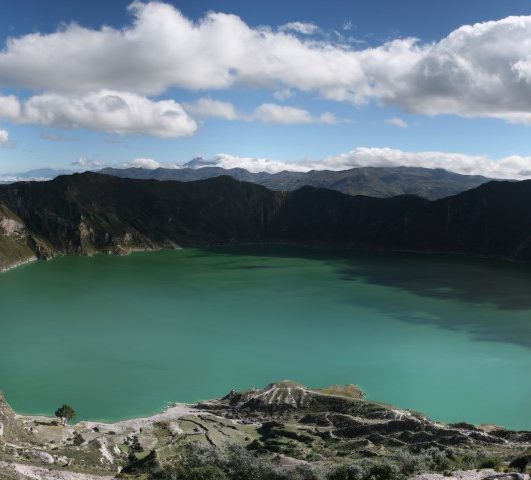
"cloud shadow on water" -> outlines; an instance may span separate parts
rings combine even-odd
[[[478,341],[504,342],[531,348],[531,269],[529,265],[514,264],[506,261],[447,255],[330,250],[288,247],[225,247],[206,250],[205,255],[216,253],[231,256],[246,255],[260,257],[256,264],[246,264],[250,268],[267,268],[267,257],[308,259],[324,262],[333,267],[342,280],[353,282],[352,294],[346,300],[356,305],[376,310],[400,321],[422,325],[432,325],[452,331],[465,331]],[[411,295],[394,295],[389,300],[382,297],[381,291],[369,296],[365,289],[363,295],[356,286],[356,282],[389,288]],[[224,268],[247,268],[245,263],[235,263]]]
[[[378,309],[386,314],[404,322],[438,326],[449,330],[466,331],[475,339],[481,341],[507,342],[531,348],[531,267],[524,265],[517,265],[501,261],[437,255],[389,254],[370,254],[357,257],[351,257],[337,263],[338,272],[342,279],[391,288],[436,302],[416,302],[413,296],[400,301],[375,303],[374,299],[361,297],[354,292],[350,300],[356,304]]]

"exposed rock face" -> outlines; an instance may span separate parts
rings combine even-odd
[[[0,391],[0,444],[3,442],[9,442],[14,440],[23,441],[27,440],[27,435],[22,425],[22,422],[17,419],[14,411],[6,401],[2,393]]]
[[[27,450],[22,452],[23,455],[30,459],[34,459],[44,464],[46,464],[51,465],[55,463],[55,461],[54,457],[50,454],[46,452],[37,450]]]
[[[311,389],[292,381],[285,381],[271,384],[263,389],[256,389],[240,392],[233,391],[219,401],[199,405],[207,409],[213,406],[221,407],[226,406],[235,411],[273,412],[297,409],[313,409],[317,408],[326,409],[326,407],[341,408],[342,402],[350,406],[351,400],[362,400],[364,395],[359,388],[353,385],[345,386],[335,386],[324,389]]]
[[[8,268],[16,264],[21,264],[36,259],[36,257],[31,247],[31,237],[22,221],[7,208],[0,204],[0,271]]]

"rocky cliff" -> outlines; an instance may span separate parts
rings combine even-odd
[[[515,182],[492,182],[452,197],[431,201],[408,195],[384,199],[360,196],[351,196],[330,190],[307,187],[291,192],[275,192],[254,184],[241,182],[225,176],[194,182],[185,182],[123,179],[94,173],[86,173],[60,177],[50,182],[25,182],[0,187],[0,263],[3,267],[33,258],[47,258],[63,254],[89,254],[94,252],[127,253],[136,250],[206,245],[249,244],[287,244],[434,252],[447,252],[502,257],[522,261],[531,261],[531,181]]]

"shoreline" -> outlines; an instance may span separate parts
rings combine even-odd
[[[499,466],[507,465],[531,445],[531,432],[508,430],[493,426],[476,426],[465,423],[453,424],[438,422],[421,413],[374,402],[365,398],[362,390],[354,385],[334,385],[323,388],[311,388],[293,381],[285,380],[262,387],[238,391],[232,390],[224,397],[191,404],[175,403],[158,414],[111,423],[85,421],[63,425],[54,417],[17,415],[0,394],[0,419],[3,423],[0,440],[9,450],[0,450],[0,466],[42,480],[99,480],[115,478],[145,478],[122,476],[130,474],[155,473],[198,448],[212,453],[212,462],[222,461],[254,458],[265,466],[286,473],[299,464],[318,471],[323,467],[330,471],[355,461],[367,466],[377,456],[377,464],[400,465],[399,458],[402,452],[413,450],[419,459],[428,457],[414,449],[423,445],[438,445],[437,454],[452,462],[456,454],[471,452],[498,459]],[[486,468],[481,457],[471,456],[469,467]],[[443,470],[434,465],[425,468],[437,479],[436,473]],[[421,480],[411,471],[407,478]],[[231,450],[237,457],[226,456]],[[458,461],[451,465],[462,466]],[[24,476],[15,480],[27,480]]]
[[[1,267],[0,268],[0,274],[5,273],[12,270],[17,268],[28,264],[33,263],[39,260],[36,256],[35,256],[22,260],[13,263],[7,266]]]
[[[158,412],[148,415],[142,415],[115,421],[83,420],[73,423],[68,424],[66,427],[92,430],[96,428],[102,433],[114,432],[121,435],[124,431],[132,430],[138,431],[147,426],[156,422],[174,421],[190,415],[195,415],[199,413],[205,414],[205,412],[198,409],[197,406],[200,402],[193,404],[175,402]],[[42,422],[51,424],[57,421],[56,417],[50,415],[40,414],[20,414],[15,411],[15,419],[25,422]]]
[[[307,251],[312,252],[318,251],[339,253],[337,252],[360,254],[403,254],[416,255],[424,257],[446,257],[458,259],[501,262],[506,265],[513,265],[525,267],[530,266],[531,262],[516,260],[512,257],[476,254],[468,252],[453,251],[396,249],[380,249],[353,245],[331,244],[303,244],[284,242],[265,243],[261,242],[257,243],[223,244],[208,244],[188,245],[184,247],[177,245],[170,247],[164,246],[151,248],[131,247],[126,251],[115,252],[108,250],[94,250],[83,254],[58,253],[48,258],[41,259],[36,256],[21,261],[17,261],[4,267],[0,267],[0,274],[9,272],[21,266],[40,261],[49,261],[59,257],[91,257],[95,255],[106,255],[118,257],[128,256],[137,253],[145,253],[165,251],[174,251],[190,249],[255,248],[295,248],[303,252]]]

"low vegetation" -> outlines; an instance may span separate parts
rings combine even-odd
[[[279,467],[279,458],[266,459],[240,446],[230,445],[224,453],[212,447],[206,447],[196,444],[189,444],[178,459],[154,472],[144,473],[137,471],[131,478],[151,480],[240,480],[244,478],[248,480],[405,480],[418,473],[431,472],[447,473],[457,470],[468,470],[491,468],[501,471],[503,467],[503,460],[484,451],[470,451],[456,449],[444,450],[431,448],[419,453],[412,453],[408,451],[402,451],[391,457],[368,459],[361,459],[357,461],[337,466],[326,464],[311,466],[305,462],[288,469]]]

